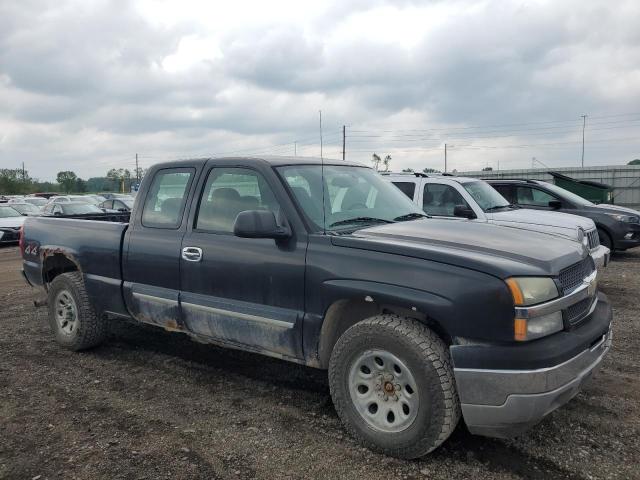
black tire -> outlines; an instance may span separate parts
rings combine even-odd
[[[355,324],[340,337],[332,352],[329,368],[329,381],[332,398],[337,412],[349,433],[370,449],[390,456],[407,459],[418,458],[432,451],[448,438],[458,423],[460,416],[460,407],[448,350],[445,344],[434,332],[418,321],[393,315],[379,315]],[[416,416],[409,426],[398,432],[384,432],[370,425],[358,411],[350,393],[349,376],[352,367],[361,355],[378,349],[389,352],[403,362],[409,369],[415,381],[420,401]]]
[[[71,272],[59,275],[50,283],[48,294],[48,318],[51,329],[57,342],[66,349],[77,351],[92,348],[102,343],[106,336],[106,324],[104,319],[97,316],[89,301],[82,277],[79,272]],[[56,318],[56,309],[61,308],[58,302],[59,296],[73,299],[75,314],[75,327],[67,333]]]
[[[609,248],[609,250],[613,252],[613,243],[610,235],[604,230],[598,227],[597,231],[599,238],[600,244],[608,248]]]

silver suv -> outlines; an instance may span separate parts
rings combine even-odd
[[[541,232],[566,237],[583,243],[588,247],[598,269],[604,268],[609,262],[610,250],[600,244],[595,224],[591,219],[570,214],[521,208],[511,204],[496,190],[486,182],[478,179],[448,175],[428,175],[420,173],[382,173],[383,177],[392,183],[402,191],[428,214],[434,217],[463,221],[487,222],[499,225]]]

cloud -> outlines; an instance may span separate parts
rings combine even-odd
[[[575,1],[561,2],[535,1],[355,1],[343,2],[275,0],[267,3],[243,0],[223,5],[193,0],[157,1],[28,1],[0,3],[0,151],[0,167],[10,167],[22,160],[40,176],[50,178],[71,164],[82,177],[96,174],[96,166],[116,167],[139,152],[146,163],[194,154],[234,151],[286,153],[295,140],[302,154],[318,153],[318,109],[323,109],[329,155],[340,156],[340,127],[348,124],[348,157],[366,161],[373,151],[393,154],[394,168],[434,166],[440,161],[442,143],[457,144],[451,155],[455,169],[476,168],[500,160],[503,166],[527,166],[532,155],[561,166],[574,162],[582,112],[590,115],[587,138],[593,141],[587,160],[596,163],[625,162],[638,156],[638,142],[606,140],[637,136],[640,115],[610,118],[606,115],[633,112],[632,105],[640,105],[640,32],[632,20],[640,15],[638,2]],[[507,128],[473,127],[524,123],[533,125]]]

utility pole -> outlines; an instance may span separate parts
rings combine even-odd
[[[294,156],[298,157],[297,156],[297,141],[294,141]]]
[[[447,145],[445,142],[444,147],[444,173],[448,172],[447,171]]]
[[[342,145],[342,158],[344,162],[345,160],[345,151],[346,139],[345,141],[346,135],[346,127],[347,126],[343,125],[342,133],[343,138]]]
[[[26,176],[24,162],[22,162],[22,179],[24,183],[26,180]]]
[[[582,151],[581,162],[581,166],[584,167],[584,150],[585,134],[585,130],[587,114],[583,114],[581,117],[583,118],[582,141]]]
[[[138,155],[136,152],[135,156],[136,166],[136,179],[138,185],[140,182],[139,172],[138,159]]]
[[[320,109],[319,111],[319,120],[320,140],[320,154],[322,160],[323,158],[323,147],[322,128],[322,113]]]

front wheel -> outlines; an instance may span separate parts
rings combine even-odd
[[[371,449],[392,456],[409,459],[423,456],[438,447],[453,431],[460,417],[460,408],[450,360],[446,346],[436,334],[418,321],[393,315],[380,315],[360,322],[348,329],[339,339],[332,353],[329,368],[329,380],[332,397],[338,414],[350,433]]]

